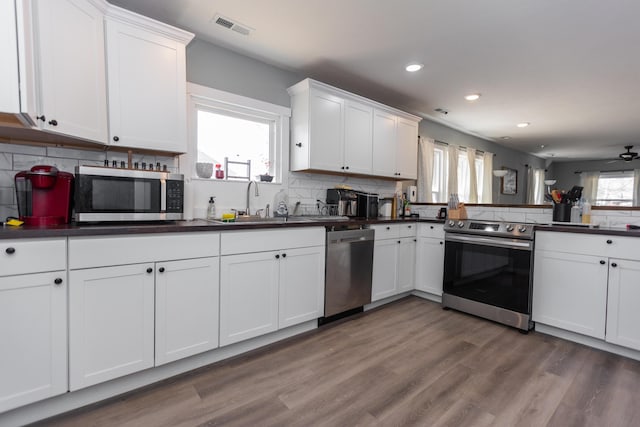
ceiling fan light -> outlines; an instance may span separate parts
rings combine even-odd
[[[420,70],[424,67],[424,65],[419,63],[413,63],[409,64],[405,67],[406,71],[411,72],[416,72]]]

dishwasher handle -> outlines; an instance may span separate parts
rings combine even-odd
[[[374,240],[375,230],[371,229],[360,229],[356,230],[347,230],[331,231],[327,232],[327,240],[328,244],[355,243],[359,242],[372,241]]]

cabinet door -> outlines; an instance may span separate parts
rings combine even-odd
[[[152,367],[154,362],[154,283],[153,264],[136,264],[131,265],[70,271],[69,295],[70,369],[70,390],[75,390]]]
[[[44,116],[44,120],[37,121],[40,127],[47,130],[107,144],[107,116],[103,14],[91,2],[84,0],[38,0],[33,3],[35,17],[36,47],[40,79],[40,116]]]
[[[398,117],[397,122],[397,135],[396,158],[396,170],[399,178],[406,179],[417,179],[417,153],[418,123],[404,119]]]
[[[345,172],[365,174],[371,174],[372,166],[372,143],[373,121],[373,108],[353,101],[346,101],[345,110],[345,121],[344,162]]]
[[[399,244],[397,239],[388,239],[384,240],[376,240],[374,244],[373,274],[372,281],[372,301],[374,301],[395,295],[397,292],[397,261]]]
[[[218,344],[219,284],[219,257],[203,258],[177,261],[161,262],[156,264],[155,327],[155,366],[216,348]]]
[[[311,89],[310,98],[310,107],[309,126],[310,140],[309,144],[310,152],[310,165],[312,169],[343,172],[344,120],[344,100],[334,95]]]
[[[283,328],[318,318],[323,316],[324,297],[325,257],[324,247],[310,247],[312,248],[290,249],[282,251],[280,260],[279,285],[279,318],[278,327]]]
[[[380,176],[394,177],[396,172],[396,116],[392,114],[379,110],[375,110],[373,119],[372,174]]]
[[[416,254],[416,289],[439,296],[443,295],[442,294],[444,261],[444,240],[432,238],[418,238]]]
[[[278,322],[278,290],[279,252],[260,252],[260,253],[233,255],[221,257],[220,271],[220,345],[223,346],[265,334],[277,330]]]
[[[640,299],[640,262],[620,259],[610,259],[609,267],[608,298],[606,333],[606,341],[633,349],[640,350]]]
[[[579,255],[550,251],[536,251],[534,263],[534,275],[532,313],[534,321],[601,339],[605,338],[605,328],[607,296],[607,281],[608,269],[605,258],[588,255]]]
[[[18,47],[16,20],[16,11],[14,1],[2,1],[0,4],[0,57],[3,58],[3,64],[0,68],[0,112],[16,113],[20,112],[19,76]]]
[[[0,412],[66,392],[67,388],[67,337],[66,296],[66,271],[13,276],[0,278],[0,338],[2,349],[0,353]],[[56,279],[61,279],[60,283],[56,284]]]
[[[109,122],[110,143],[121,146],[176,152],[186,152],[186,88],[185,49],[183,44],[159,34],[121,22],[106,20]]]
[[[407,238],[402,238],[399,240],[398,251],[398,273],[398,280],[397,284],[398,292],[405,292],[415,289],[415,273],[416,251],[416,238],[412,237]]]

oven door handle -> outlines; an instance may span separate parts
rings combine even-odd
[[[489,246],[515,249],[532,251],[532,242],[528,241],[494,238],[489,237],[473,236],[474,237],[455,234],[447,234],[445,237],[445,241],[449,241],[456,242],[474,244]]]

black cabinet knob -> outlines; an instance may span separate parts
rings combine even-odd
[[[118,136],[114,136],[113,139],[113,141],[117,142],[119,141],[119,137]]]
[[[604,260],[600,260],[600,264],[603,265],[605,264],[605,261]]]
[[[613,267],[617,267],[617,263],[612,263],[611,266]]]
[[[63,281],[62,278],[56,278],[54,281],[55,284],[58,285],[62,284]]]
[[[410,225],[408,225],[409,230],[411,228],[413,227]]]
[[[39,120],[44,121],[42,122],[46,121],[46,116],[44,115],[40,115],[42,116],[36,116],[36,119]]]
[[[165,268],[164,267],[160,267],[159,270],[160,274],[161,273],[165,272]]]
[[[147,268],[146,271],[148,273],[152,273],[153,269],[151,268]]]
[[[302,147],[302,143],[299,142],[295,144],[297,147]]]
[[[388,226],[385,228],[388,230],[390,230],[390,227]]]
[[[15,253],[15,248],[11,247],[7,247],[9,248],[6,248],[5,252],[9,255],[11,255]]]
[[[276,259],[279,259],[280,257],[279,253],[278,255],[277,253],[275,256]]]
[[[58,124],[57,120],[53,119],[54,120],[49,121],[48,124],[53,126],[57,126]]]
[[[608,244],[612,244],[612,240],[607,240],[606,243]]]
[[[441,241],[438,243],[441,245],[443,245],[443,242]]]
[[[287,254],[285,253],[283,253],[282,256],[284,258],[286,258]]]
[[[398,240],[397,243],[400,244],[401,242],[402,241]]]
[[[350,168],[347,166],[344,168],[348,170]]]
[[[434,226],[430,226],[430,229],[434,229]]]

